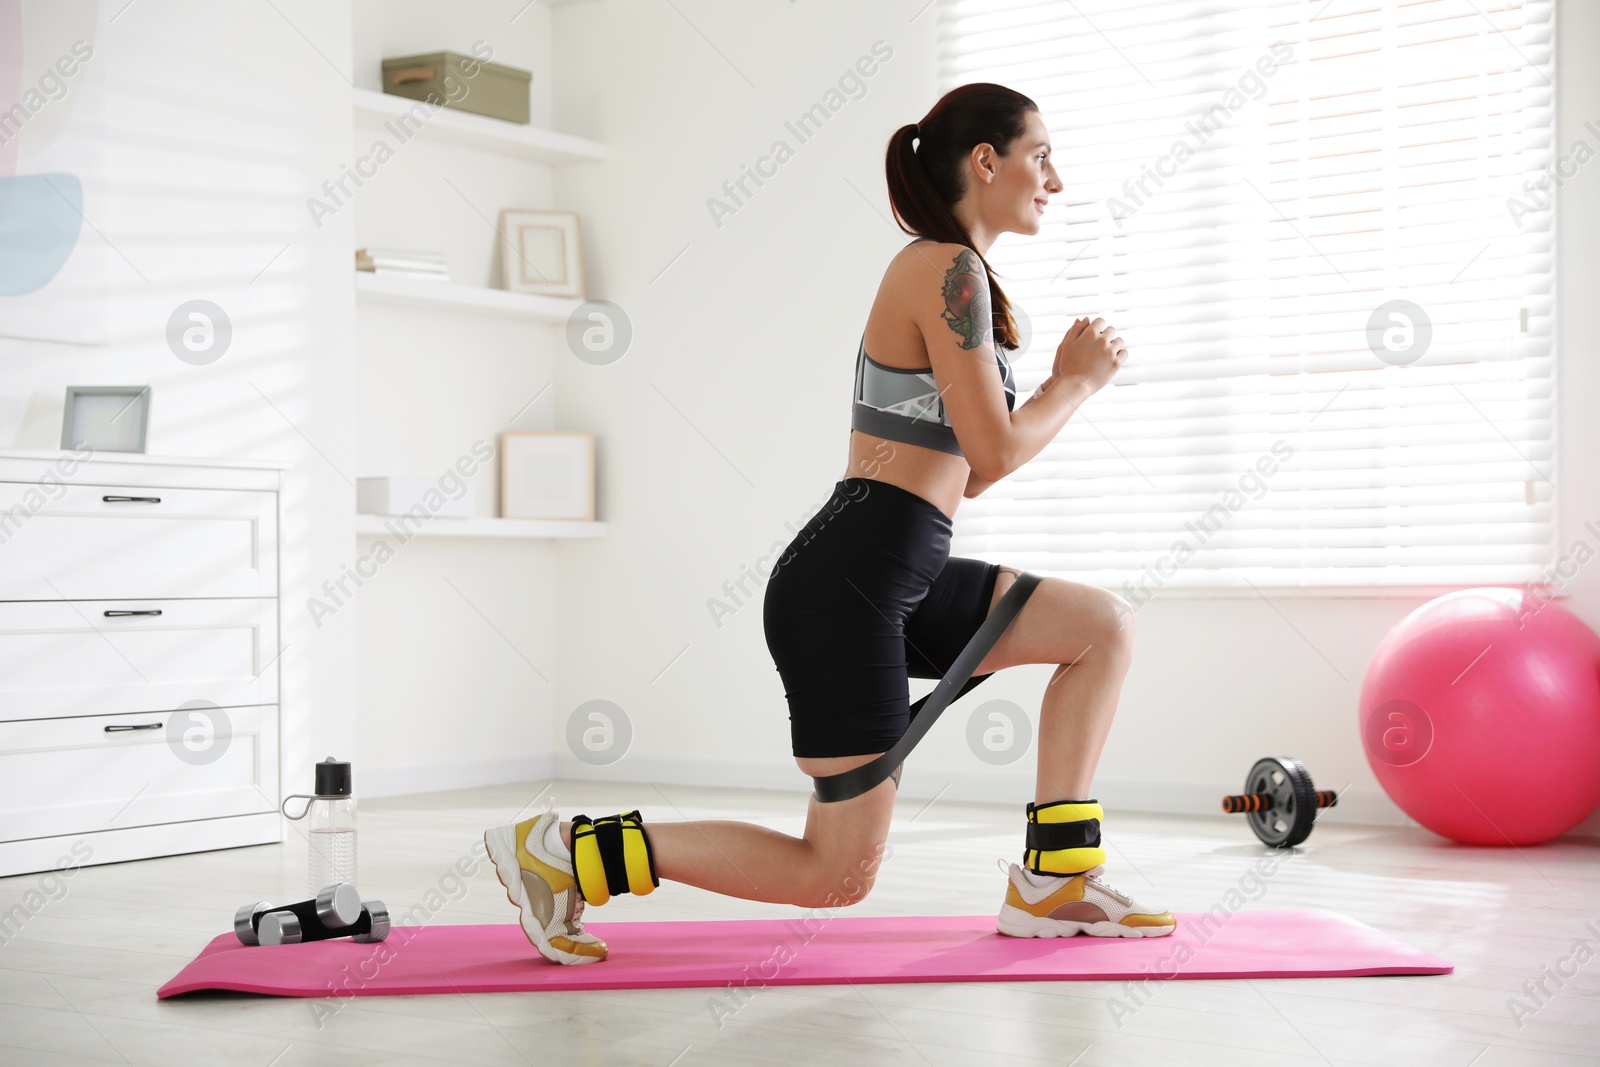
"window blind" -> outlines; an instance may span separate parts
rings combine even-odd
[[[951,550],[1110,588],[1138,605],[1160,590],[1290,589],[1395,591],[1540,581],[1557,552],[1553,322],[1555,217],[1553,19],[1552,0],[1256,0],[953,0],[940,6],[941,92],[970,81],[995,81],[1027,94],[1041,107],[1065,191],[1053,196],[1040,235],[1003,234],[988,256],[1025,325],[1026,349],[1014,354],[1020,399],[1046,377],[1065,329],[1079,315],[1104,316],[1128,342],[1130,361],[1033,460],[961,508]]]

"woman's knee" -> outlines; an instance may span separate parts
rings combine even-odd
[[[860,902],[868,896],[875,881],[874,877],[846,871],[838,874],[811,894],[806,906],[816,909],[830,909],[849,906]]]
[[[1114,593],[1107,591],[1108,605],[1115,629],[1130,641],[1136,632],[1136,609],[1124,598]]]
[[[859,903],[871,892],[882,864],[892,850],[886,841],[874,846],[820,853],[797,902],[802,906],[813,908],[833,908]]]
[[[1131,658],[1136,632],[1134,610],[1126,600],[1111,591],[1103,591],[1096,599],[1095,623],[1090,647],[1106,654],[1123,658]]]

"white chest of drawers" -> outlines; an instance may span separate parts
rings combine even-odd
[[[280,464],[83,452],[0,452],[0,876],[279,841],[279,506]]]

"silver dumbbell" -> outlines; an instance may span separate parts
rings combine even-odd
[[[346,937],[357,943],[370,943],[382,941],[387,937],[390,927],[389,913],[382,901],[363,901],[357,920],[343,928],[330,929],[324,926],[313,926],[308,932],[302,925],[297,915],[288,911],[271,911],[263,915],[259,935],[262,945],[291,944]]]
[[[381,901],[363,902],[354,886],[348,883],[336,883],[325,887],[312,900],[276,907],[264,901],[243,905],[236,912],[234,927],[238,939],[245,945],[272,945],[313,941],[348,936],[363,943],[381,940],[387,935],[389,925],[387,910]]]

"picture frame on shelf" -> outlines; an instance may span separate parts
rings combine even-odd
[[[594,521],[594,433],[581,431],[504,431],[501,435],[500,463],[501,470],[500,518]]]
[[[500,224],[503,277],[505,290],[548,296],[586,299],[578,214],[571,212],[507,208],[500,211]]]
[[[100,452],[126,452],[141,453],[145,452],[151,399],[151,386],[67,386],[63,412],[63,423],[60,447],[64,450],[77,450],[87,447]]]

